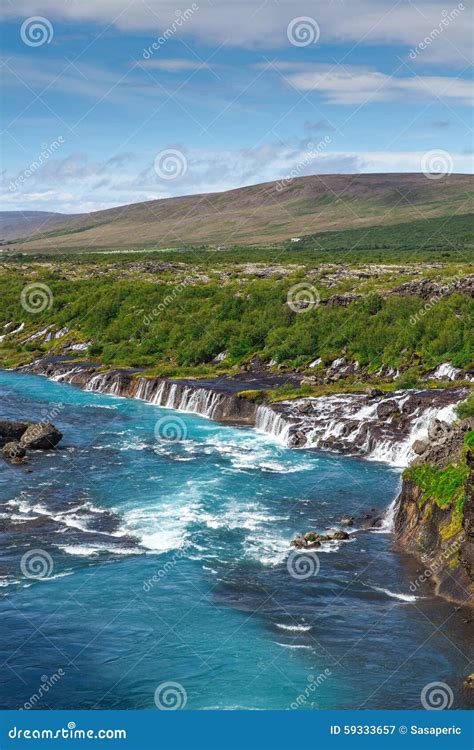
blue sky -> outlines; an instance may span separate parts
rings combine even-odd
[[[42,0],[12,0],[7,4],[3,57],[3,208],[76,212],[177,195],[222,190],[286,177],[290,174],[422,171],[423,165],[440,162],[455,172],[472,171],[472,93],[469,67],[471,14],[469,3],[371,0],[308,2],[297,0],[203,0],[178,4],[167,0]]]

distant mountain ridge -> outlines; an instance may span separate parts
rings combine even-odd
[[[223,192],[177,197],[132,204],[90,213],[71,215],[37,212],[7,212],[0,215],[0,239],[14,242],[11,248],[17,250],[59,251],[114,248],[125,249],[170,248],[193,244],[227,245],[270,244],[321,232],[389,225],[431,218],[466,214],[472,211],[473,175],[458,174],[432,179],[423,174],[388,173],[353,175],[317,175],[235,189]]]
[[[30,235],[38,231],[48,231],[57,224],[62,224],[70,218],[74,218],[70,215],[52,212],[34,211],[27,211],[0,211],[0,240],[9,240]]]

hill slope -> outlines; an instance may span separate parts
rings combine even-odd
[[[63,225],[69,218],[73,218],[68,215],[42,211],[0,211],[0,241],[12,240],[16,238],[30,235],[39,231],[43,232],[50,231],[54,225]]]
[[[296,178],[282,190],[280,183],[269,183],[217,193],[179,197],[141,203],[70,217],[46,232],[30,231],[14,244],[14,249],[29,251],[33,249],[47,252],[107,248],[124,248],[175,247],[191,244],[231,245],[244,244],[268,244],[325,231],[392,225],[415,220],[466,214],[471,208],[473,177],[469,175],[451,175],[439,180],[428,179],[424,174],[366,174],[362,175],[328,175]]]

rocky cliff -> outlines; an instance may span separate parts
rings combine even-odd
[[[398,545],[405,550],[414,554],[422,561],[423,567],[418,578],[410,584],[414,592],[428,580],[433,580],[439,595],[461,604],[473,606],[474,551],[474,418],[463,420],[452,426],[435,420],[431,423],[427,441],[418,441],[414,446],[418,456],[404,473],[402,489],[395,516],[395,532]]]

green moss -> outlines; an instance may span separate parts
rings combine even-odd
[[[465,440],[465,444],[466,448],[470,450],[474,450],[474,431],[470,431],[466,433]]]
[[[424,465],[410,468],[405,471],[404,478],[414,481],[422,490],[422,496],[420,500],[420,508],[428,501],[433,501],[437,506],[443,509],[449,508],[464,496],[464,485],[468,476],[469,472],[467,465],[462,463],[458,465],[451,465],[441,470],[429,465]]]
[[[466,400],[462,402],[458,405],[456,409],[456,413],[459,419],[466,419],[464,418],[474,417],[474,393],[471,393]]]

